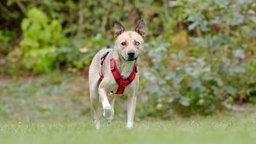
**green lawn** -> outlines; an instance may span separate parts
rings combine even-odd
[[[196,116],[189,118],[174,118],[167,121],[163,121],[158,119],[146,118],[142,119],[136,118],[135,128],[129,130],[125,128],[125,116],[123,111],[118,109],[116,118],[113,123],[109,124],[102,118],[102,129],[96,130],[92,123],[87,88],[87,80],[81,76],[76,76],[69,74],[63,74],[55,73],[44,76],[23,78],[0,78],[0,144],[73,144],[77,143],[86,144],[124,144],[128,143],[137,144],[160,144],[164,143],[173,144],[185,143],[192,144],[206,144],[210,143],[215,144],[234,144],[238,143],[245,144],[252,144],[256,143],[256,113],[255,106],[251,106],[243,112],[225,112],[217,114],[213,116],[206,117]]]
[[[186,119],[176,119],[168,121],[150,120],[142,120],[136,123],[134,129],[125,129],[125,121],[115,121],[109,125],[104,121],[101,129],[97,131],[89,120],[85,121],[81,120],[61,122],[57,121],[45,122],[29,122],[25,123],[21,122],[15,123],[11,122],[0,122],[0,144],[9,144],[13,143],[20,144],[39,144],[43,143],[56,144],[73,144],[77,143],[92,144],[123,144],[130,143],[147,144],[176,143],[188,143],[197,144],[199,143],[206,144],[210,143],[215,144],[234,144],[238,143],[245,144],[254,144],[256,136],[256,114],[243,114],[244,118],[237,114],[231,115],[230,114],[226,115],[209,117],[197,117]]]

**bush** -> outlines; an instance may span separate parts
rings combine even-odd
[[[29,10],[27,14],[27,18],[23,19],[21,25],[22,30],[23,34],[23,38],[21,42],[20,41],[21,60],[27,69],[31,69],[36,72],[46,72],[50,70],[58,68],[54,59],[53,55],[59,47],[63,46],[67,43],[67,38],[63,35],[61,23],[57,20],[50,20],[44,13],[44,12],[36,8],[33,8]]]
[[[147,61],[151,61],[147,67],[143,67],[142,74],[144,79],[142,82],[142,93],[147,97],[142,97],[147,104],[147,109],[150,109],[154,111],[149,112],[156,116],[164,118],[168,118],[172,116],[174,111],[178,114],[189,115],[196,113],[204,114],[206,115],[214,113],[224,108],[230,108],[230,105],[236,102],[242,103],[248,101],[252,98],[255,98],[256,74],[251,73],[247,67],[256,60],[246,60],[240,61],[241,56],[245,58],[244,54],[239,54],[240,50],[235,50],[232,54],[232,58],[227,58],[223,54],[221,59],[212,55],[203,55],[199,57],[185,55],[185,51],[180,50],[178,53],[169,53],[170,44],[155,41],[149,44],[145,49],[149,49]]]
[[[43,1],[39,3],[26,1],[18,3],[10,1],[2,5],[17,13],[13,27],[8,25],[14,17],[8,14],[0,20],[5,22],[0,32],[1,47],[0,54],[4,58],[0,60],[1,74],[8,70],[12,74],[17,74],[20,70],[45,73],[49,71],[61,69],[74,72],[87,68],[94,54],[100,49],[113,46],[113,27],[114,21],[120,21],[127,25],[135,25],[137,20],[143,18],[146,23],[147,28],[145,44],[145,51],[141,67],[141,101],[146,104],[138,107],[140,116],[146,116],[150,115],[167,119],[176,114],[187,115],[198,113],[206,115],[214,113],[223,109],[232,109],[233,104],[241,104],[245,102],[256,102],[256,61],[255,55],[256,49],[255,4],[254,0],[228,0],[224,1],[218,0],[213,1],[197,0],[192,1],[178,0],[165,2],[161,1],[146,1],[142,3],[135,1],[130,2],[124,1],[93,1],[89,2],[65,0],[67,1]],[[17,29],[21,25],[21,35]],[[26,13],[25,17],[20,13]],[[23,9],[17,12],[18,8]]]
[[[142,94],[147,96],[141,100],[151,104],[146,104],[145,108],[150,110],[146,114],[164,118],[165,119],[169,118],[175,114],[179,114],[187,116],[197,113],[206,115],[211,114],[223,109],[232,109],[233,103],[255,102],[256,82],[255,65],[255,56],[256,44],[254,40],[256,35],[255,31],[255,19],[251,5],[252,1],[246,3],[236,2],[231,2],[225,3],[217,1],[212,3],[203,2],[200,0],[191,2],[181,1],[170,1],[172,9],[173,18],[181,18],[181,22],[178,22],[183,30],[179,32],[173,32],[173,36],[165,37],[166,41],[164,44],[162,39],[157,39],[146,46],[146,61],[151,63],[144,67],[142,73],[144,80],[142,83],[143,87]]]

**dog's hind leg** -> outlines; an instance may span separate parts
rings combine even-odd
[[[90,86],[90,97],[91,107],[92,109],[94,122],[96,129],[99,129],[100,127],[100,105],[99,101],[98,88],[98,82],[94,82],[96,83],[92,83]]]

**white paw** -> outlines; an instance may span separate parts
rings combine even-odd
[[[101,120],[97,119],[95,120],[94,121],[94,122],[96,129],[100,129],[100,121]]]
[[[114,111],[112,107],[111,106],[103,108],[103,115],[109,122],[113,120],[114,115]]]
[[[96,129],[100,129],[100,123],[96,123],[95,125]]]
[[[114,118],[114,111],[113,114],[112,114],[108,117],[106,117],[106,118],[108,122],[108,123],[112,122],[112,121]]]
[[[133,123],[131,122],[127,122],[126,128],[130,129],[133,128]]]

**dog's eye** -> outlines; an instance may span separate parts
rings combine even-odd
[[[127,43],[126,42],[122,42],[121,44],[122,46],[126,46]]]
[[[141,44],[137,41],[135,41],[135,45],[138,46]]]

